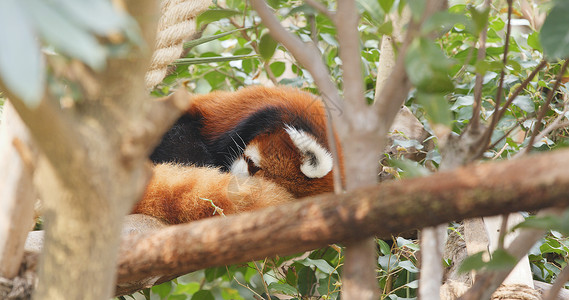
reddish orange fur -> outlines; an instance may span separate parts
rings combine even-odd
[[[300,172],[301,155],[284,129],[281,128],[275,131],[259,135],[252,140],[249,145],[257,145],[262,158],[260,170],[250,177],[242,178],[210,168],[201,168],[169,164],[160,164],[155,167],[153,177],[147,188],[143,198],[134,208],[133,213],[140,213],[154,216],[173,224],[188,222],[214,215],[214,207],[206,199],[212,200],[215,205],[223,209],[223,214],[231,214],[291,201],[297,198],[333,191],[333,171],[321,178],[309,178]],[[285,119],[299,116],[309,121],[316,130],[316,137],[323,146],[327,148],[326,125],[326,112],[321,100],[306,92],[291,88],[281,87],[274,88],[258,87],[248,87],[235,92],[215,92],[203,95],[194,95],[188,112],[192,114],[198,113],[204,116],[203,135],[206,139],[213,140],[236,125],[246,116],[268,106],[279,107],[292,112],[291,116],[285,116],[284,123],[294,121]],[[341,167],[343,164],[341,149],[337,142]],[[343,178],[343,167],[341,171]]]
[[[208,200],[212,201],[215,205],[223,210],[223,214],[233,214],[292,201],[292,196],[282,187],[269,181],[253,177],[239,178],[227,173],[223,173],[216,169],[192,167],[173,164],[159,164],[154,169],[153,177],[146,190],[142,200],[133,208],[133,213],[139,213],[153,216],[172,224],[184,223],[213,216],[215,211],[214,207]]]
[[[206,121],[204,126],[208,132],[202,132],[206,138],[214,139],[239,123],[243,117],[268,106],[275,106],[290,110],[294,116],[301,116],[310,121],[321,135],[324,147],[328,147],[328,140],[326,136],[326,111],[323,102],[311,94],[298,89],[286,87],[270,87],[254,86],[234,92],[219,91],[207,94],[194,96],[189,113],[201,113]],[[284,130],[280,129],[279,131],[268,134],[261,135],[251,141],[251,144],[257,144],[264,159],[260,171],[254,175],[269,179],[283,186],[296,197],[303,197],[321,193],[333,191],[333,171],[322,178],[309,178],[303,175],[299,169],[301,157],[290,139]],[[343,166],[343,158],[340,145],[336,136],[338,152],[341,166]]]

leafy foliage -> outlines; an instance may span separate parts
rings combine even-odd
[[[0,39],[5,42],[0,50],[0,77],[8,89],[23,100],[29,107],[36,107],[44,92],[46,69],[38,40],[38,36],[54,50],[72,58],[77,58],[95,70],[102,70],[105,66],[107,56],[113,52],[97,41],[97,37],[115,38],[117,40],[125,39],[121,35],[138,40],[134,24],[126,14],[117,12],[108,0],[95,0],[80,3],[72,0],[59,0],[48,3],[40,0],[8,0],[0,2]]]

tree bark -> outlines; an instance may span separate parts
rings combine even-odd
[[[17,275],[24,252],[24,243],[27,233],[33,225],[34,204],[37,198],[32,180],[33,161],[36,154],[31,145],[31,138],[27,129],[9,102],[4,104],[2,122],[0,129],[0,167],[1,171],[0,176],[0,242],[0,277],[11,279]]]
[[[112,296],[122,221],[122,217],[130,211],[133,204],[140,198],[150,174],[150,168],[147,158],[151,150],[181,110],[176,96],[168,99],[172,101],[151,101],[144,86],[144,74],[147,68],[150,56],[148,48],[134,47],[128,57],[108,59],[106,71],[96,74],[79,64],[71,64],[68,71],[73,73],[84,90],[83,99],[63,108],[57,99],[50,99],[47,94],[36,109],[31,109],[13,95],[6,93],[30,131],[45,158],[39,161],[34,176],[45,207],[44,215],[46,236],[39,273],[39,283],[34,299],[104,299]],[[127,1],[128,12],[138,21],[142,36],[148,44],[152,46],[159,12],[156,0],[143,1]]]
[[[386,183],[339,195],[322,195],[298,202],[235,216],[219,217],[171,227],[145,235],[132,236],[123,242],[119,263],[118,282],[124,286],[131,282],[153,279],[152,284],[203,268],[247,261],[275,255],[285,255],[310,250],[333,243],[351,243],[371,236],[388,237],[392,234],[466,218],[495,215],[522,210],[529,211],[545,207],[569,205],[569,149],[530,156],[519,160],[468,166],[451,171],[438,173],[428,177]],[[134,291],[123,289],[121,293]]]

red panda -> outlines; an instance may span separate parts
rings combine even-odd
[[[150,156],[155,165],[153,177],[146,190],[143,198],[135,207],[133,212],[155,216],[169,223],[183,223],[213,215],[216,207],[221,208],[225,215],[292,201],[297,198],[333,191],[333,159],[328,147],[326,112],[322,101],[311,94],[294,88],[282,87],[257,87],[244,88],[235,92],[218,91],[209,94],[192,96],[190,107],[164,136],[161,142]],[[342,164],[341,150],[338,156]]]

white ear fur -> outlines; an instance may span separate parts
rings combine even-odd
[[[253,163],[255,166],[260,168],[261,167],[260,163],[261,159],[261,155],[257,145],[255,144],[250,144],[245,148],[244,155],[248,157]]]
[[[240,157],[233,162],[230,168],[230,173],[234,175],[241,176],[249,176],[248,167],[247,163],[244,158]]]
[[[303,162],[300,168],[303,174],[310,178],[319,178],[323,177],[331,171],[333,164],[332,155],[316,141],[313,136],[301,130],[298,130],[288,125],[286,125],[284,129],[289,135],[292,141],[302,154],[303,158]]]

